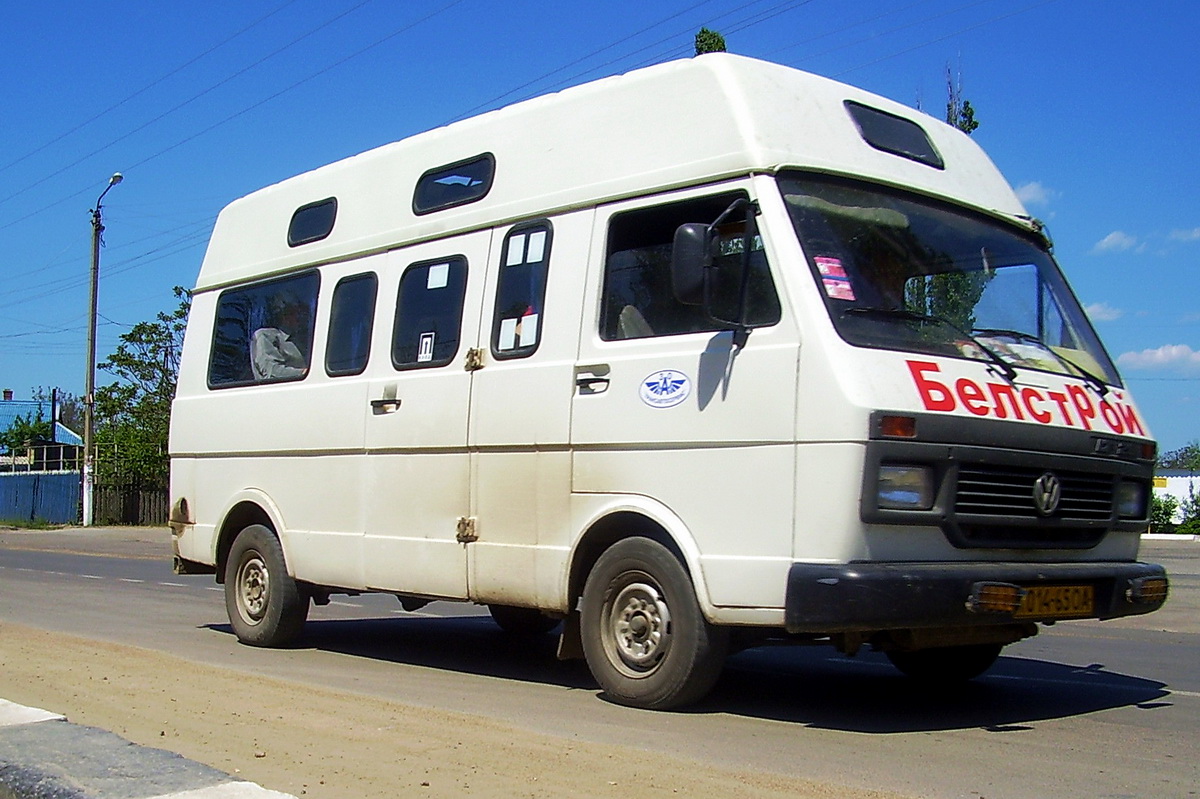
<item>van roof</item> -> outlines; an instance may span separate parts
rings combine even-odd
[[[911,189],[1010,218],[1022,217],[1026,211],[990,160],[967,135],[923,113],[848,85],[776,64],[722,52],[664,63],[525,101],[407,138],[296,176],[232,202],[219,214],[200,273],[197,291],[320,263],[341,260],[432,238],[644,194],[748,174],[790,168],[857,177]],[[419,178],[429,170],[486,153],[495,157],[495,182],[481,200],[422,215],[413,213],[413,194]],[[849,100],[918,124],[944,162],[942,169],[874,147],[866,141],[846,108]],[[289,225],[296,210],[331,197],[337,200],[335,224],[327,237],[298,246],[288,246]]]

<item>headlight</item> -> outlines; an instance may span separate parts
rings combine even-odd
[[[927,510],[932,508],[934,499],[933,480],[933,471],[929,466],[882,465],[879,470],[877,496],[878,507],[884,509],[917,510]]]
[[[1146,494],[1144,485],[1138,482],[1126,481],[1120,481],[1117,485],[1114,500],[1118,517],[1140,519],[1146,517]]]

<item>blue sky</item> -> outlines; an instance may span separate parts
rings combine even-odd
[[[948,65],[977,111],[977,138],[1036,215],[1048,221],[1058,257],[1165,451],[1200,438],[1200,284],[1195,271],[1200,258],[1200,93],[1195,91],[1200,3],[1159,0],[662,0],[658,2],[488,2],[484,0],[211,0],[187,5],[151,1],[4,3],[0,142],[0,383],[25,399],[34,386],[56,386],[81,395],[85,381],[90,209],[115,170],[127,178],[105,197],[98,352],[101,360],[131,325],[173,306],[171,287],[193,285],[215,215],[228,201],[297,173],[474,113],[588,80],[691,54],[693,33],[705,25],[725,33],[730,50],[836,78],[942,116]]]

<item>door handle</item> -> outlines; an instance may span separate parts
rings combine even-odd
[[[578,392],[582,395],[591,395],[605,392],[609,388],[610,380],[607,376],[612,368],[607,364],[595,364],[593,365],[580,365],[575,368],[575,379]]]
[[[370,403],[373,413],[377,415],[391,413],[399,409],[402,401],[398,398],[391,398],[372,399]]]
[[[576,378],[576,384],[581,394],[594,394],[601,393],[608,388],[610,382],[609,378],[593,376],[581,376]]]

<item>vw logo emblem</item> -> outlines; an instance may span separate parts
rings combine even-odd
[[[1061,481],[1053,472],[1045,472],[1035,481],[1033,489],[1033,499],[1035,507],[1040,515],[1047,516],[1054,514],[1058,507],[1061,497]]]

